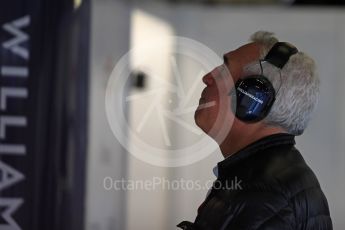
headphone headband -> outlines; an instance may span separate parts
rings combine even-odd
[[[266,56],[265,55],[264,61],[266,61],[281,69],[284,67],[284,66],[288,61],[290,57],[298,52],[298,50],[296,47],[289,43],[285,42],[278,42],[274,44],[274,45],[270,50]]]

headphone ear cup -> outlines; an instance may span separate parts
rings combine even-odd
[[[275,99],[275,91],[270,81],[265,77],[261,75],[256,75],[247,77],[236,82],[235,87],[236,94],[235,98],[236,102],[231,105],[236,104],[235,116],[242,121],[249,122],[256,122],[261,120],[266,117],[272,106]]]

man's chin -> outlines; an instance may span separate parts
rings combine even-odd
[[[208,135],[210,129],[206,126],[205,122],[202,121],[199,116],[195,115],[195,124],[204,132]]]
[[[201,124],[202,126],[201,115],[199,110],[196,110],[194,114],[194,119],[195,123],[198,127],[202,129]]]

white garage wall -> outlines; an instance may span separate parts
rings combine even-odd
[[[345,17],[344,10],[328,9],[266,8],[218,6],[178,5],[152,3],[128,5],[125,1],[103,1],[95,0],[93,4],[92,33],[91,87],[90,143],[88,172],[87,229],[128,229],[132,230],[167,229],[175,229],[175,225],[182,220],[194,220],[197,208],[203,200],[207,191],[158,190],[154,191],[105,191],[102,184],[105,175],[117,179],[126,178],[132,180],[149,180],[155,177],[164,177],[170,180],[183,178],[187,180],[202,181],[213,180],[212,167],[223,158],[217,151],[206,159],[185,167],[167,168],[149,165],[133,157],[122,149],[111,132],[105,117],[104,104],[105,86],[112,67],[129,49],[129,45],[140,44],[143,34],[147,39],[165,34],[188,37],[205,44],[220,55],[245,43],[251,34],[258,30],[274,31],[281,40],[289,41],[302,50],[314,57],[317,63],[322,83],[320,103],[314,118],[303,136],[297,138],[298,147],[318,177],[329,202],[335,229],[345,229],[345,201],[342,197],[345,192],[345,141],[345,124],[342,120],[345,115],[344,85],[345,61]],[[130,119],[136,120],[143,113],[140,113],[141,103],[132,102]],[[146,18],[152,18],[155,23],[147,24],[144,28],[136,27],[144,21],[134,19],[139,10]],[[192,78],[190,66],[182,60],[178,60],[182,76]],[[185,138],[170,126],[170,133],[181,139]],[[171,77],[165,67],[161,67],[165,77]],[[154,138],[163,138],[154,133],[147,132]],[[154,68],[150,60],[147,67]],[[201,83],[198,92],[203,88]],[[154,122],[149,126],[154,128]]]
[[[127,154],[115,138],[109,127],[105,112],[105,92],[109,76],[116,62],[128,51],[129,47],[130,21],[130,8],[127,3],[120,1],[94,0],[92,4],[91,45],[90,93],[89,130],[89,137],[87,175],[87,182],[86,211],[85,226],[87,230],[111,230],[126,229],[125,225],[126,207],[126,195],[125,191],[106,190],[103,183],[105,177],[110,177],[114,180],[120,180],[127,177]]]
[[[297,138],[297,146],[318,177],[322,187],[328,199],[335,229],[345,229],[344,215],[345,211],[345,202],[341,195],[345,193],[344,179],[345,174],[344,135],[345,129],[343,120],[345,109],[343,100],[345,96],[343,91],[345,70],[344,63],[345,57],[344,40],[345,28],[342,22],[345,21],[345,10],[329,9],[323,10],[318,8],[312,9],[280,8],[253,8],[221,6],[213,7],[186,5],[137,5],[140,10],[144,11],[169,23],[174,30],[176,35],[188,37],[205,44],[220,55],[245,43],[251,34],[258,30],[274,31],[281,40],[289,41],[305,52],[314,57],[317,63],[320,76],[322,82],[320,103],[315,115],[304,135]],[[165,206],[168,211],[168,223],[169,229],[174,229],[175,224],[184,219],[193,220],[196,214],[196,209],[205,196],[206,191],[169,191],[168,196],[170,206]],[[181,178],[197,180],[205,180],[214,178],[211,172],[212,168],[217,161],[221,159],[219,152],[200,162],[189,166],[172,169],[168,169],[171,180]],[[181,63],[181,73],[190,71]]]

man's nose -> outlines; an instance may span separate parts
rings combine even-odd
[[[205,75],[202,79],[202,80],[204,83],[205,84],[208,86],[211,86],[214,82],[214,78],[211,71],[210,73],[209,71],[209,73]]]

